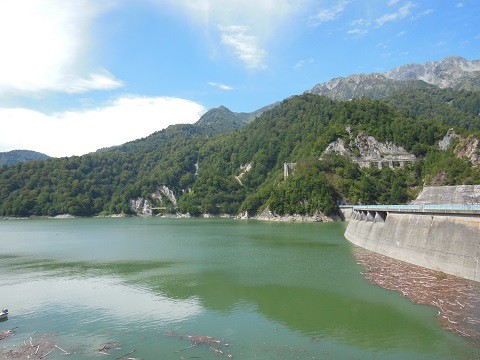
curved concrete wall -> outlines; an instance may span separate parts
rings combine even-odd
[[[452,215],[420,213],[422,214],[396,213],[389,212],[384,221],[371,220],[369,216],[353,216],[350,220],[344,236],[353,243],[369,250],[400,260],[424,267],[476,281],[480,281],[480,216],[466,215]]]

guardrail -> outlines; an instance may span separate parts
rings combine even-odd
[[[352,207],[355,210],[372,210],[387,211],[391,210],[396,211],[430,211],[428,210],[437,211],[480,211],[480,205],[356,205]]]

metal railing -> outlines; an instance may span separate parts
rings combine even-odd
[[[356,205],[352,208],[355,210],[375,210],[386,211],[390,210],[405,211],[426,211],[430,210],[439,211],[480,211],[480,205]]]

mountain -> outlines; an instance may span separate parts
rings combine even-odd
[[[410,80],[421,80],[441,88],[450,88],[476,91],[480,91],[480,60],[469,61],[462,57],[456,56],[450,56],[439,61],[429,62],[422,64],[409,64],[401,66],[385,72],[385,76],[391,79],[403,81]]]
[[[49,158],[49,156],[38,152],[27,150],[15,150],[7,152],[0,152],[0,166],[7,165],[12,165],[17,163],[29,161],[34,160],[41,160]]]
[[[338,201],[373,204],[404,203],[415,197],[417,189],[424,184],[451,185],[480,183],[480,168],[477,157],[480,135],[480,94],[472,91],[439,88],[420,80],[394,80],[380,74],[350,76],[346,81],[335,79],[324,89],[333,90],[348,87],[352,93],[344,93],[348,102],[308,93],[293,96],[252,113],[235,113],[223,106],[210,110],[194,124],[172,125],[147,137],[83,156],[28,162],[0,168],[0,216],[18,216],[70,214],[84,216],[142,212],[149,206],[149,214],[155,209],[165,212],[199,214],[254,214],[273,212],[277,214],[321,214],[335,216]],[[393,168],[359,167],[354,158],[362,154],[358,139],[364,139],[382,154],[384,145],[392,149],[403,149],[413,158],[403,167]],[[343,155],[323,152],[333,143],[348,146],[350,150]],[[439,147],[452,126],[460,137]],[[284,163],[297,163],[288,177],[284,177]],[[357,100],[351,96],[362,92],[380,100],[364,97]]]
[[[219,106],[221,107],[211,109],[204,114],[195,124],[198,128],[202,130],[211,134],[215,134],[227,132],[239,129],[243,127],[248,123],[246,117],[233,112],[224,106]]]
[[[198,125],[174,125],[146,137],[103,152],[65,158],[23,163],[13,166],[0,168],[0,216],[18,216],[70,214],[84,216],[104,214],[133,213],[133,204],[145,204],[163,211],[188,213],[233,214],[244,212],[254,215],[267,209],[278,214],[314,214],[320,211],[326,215],[336,215],[338,201],[370,203],[394,203],[405,202],[414,197],[414,188],[435,178],[438,173],[445,184],[480,183],[480,169],[470,166],[468,159],[460,158],[451,150],[441,151],[437,143],[443,139],[449,128],[436,121],[411,117],[383,102],[366,98],[349,101],[335,101],[323,96],[305,94],[287,99],[238,130],[217,134],[201,131]],[[341,138],[346,144],[357,139],[360,134],[371,136],[378,142],[399,145],[419,159],[414,164],[393,170],[387,168],[360,168],[347,156],[321,156],[329,144]],[[292,175],[284,180],[284,162],[297,162]],[[217,114],[232,116],[227,108],[218,108]],[[465,130],[463,136],[478,139],[474,133]],[[202,119],[207,123],[216,119],[214,110],[213,116]]]
[[[336,78],[324,83],[318,84],[307,92],[318,95],[324,95],[335,100],[347,100],[355,98],[360,98],[364,97],[376,99],[381,99],[399,89],[409,87],[428,88],[432,87],[423,81],[411,80],[400,81],[391,79],[379,73],[373,73],[371,74],[357,74],[351,75],[345,78],[341,77]]]
[[[339,77],[317,85],[307,92],[319,95],[324,95],[336,100],[346,100],[365,97],[377,99],[382,99],[398,90],[405,89],[420,89],[453,88],[457,90],[461,90],[480,91],[480,60],[469,61],[461,57],[447,57],[440,61],[430,62],[423,64],[410,64],[401,66],[388,71],[382,74],[378,73],[366,74],[357,74],[351,75],[345,78]]]

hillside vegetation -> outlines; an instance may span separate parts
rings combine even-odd
[[[328,215],[337,212],[337,202],[388,203],[401,203],[412,199],[421,185],[432,182],[447,184],[480,183],[480,171],[466,159],[456,157],[453,150],[454,144],[446,151],[439,151],[438,142],[452,126],[465,135],[472,134],[478,138],[479,117],[474,115],[478,104],[477,95],[452,90],[448,98],[456,117],[445,115],[443,93],[430,95],[439,100],[431,107],[419,102],[425,101],[426,95],[419,90],[418,96],[409,96],[401,91],[384,102],[365,98],[348,101],[334,101],[323,96],[305,94],[287,99],[245,126],[238,122],[238,117],[229,115],[234,125],[221,124],[222,132],[215,131],[219,118],[214,116],[208,122],[200,121],[195,125],[175,125],[148,137],[113,148],[82,156],[31,162],[0,168],[0,216],[18,216],[70,214],[87,216],[99,214],[129,213],[128,200],[143,197],[170,212],[188,212],[193,215],[204,213],[218,214],[222,213],[235,214],[246,210],[252,216],[267,207],[279,214],[312,214],[320,211]],[[319,158],[329,143],[341,138],[347,142],[361,132],[374,137],[379,141],[396,143],[417,156],[419,160],[412,165],[396,169],[360,168],[348,158],[333,154]],[[176,207],[166,198],[152,197],[153,193],[161,186],[166,186],[174,192],[178,200]],[[283,180],[283,162],[299,162],[292,176]],[[228,113],[226,108],[218,108],[223,112]]]

